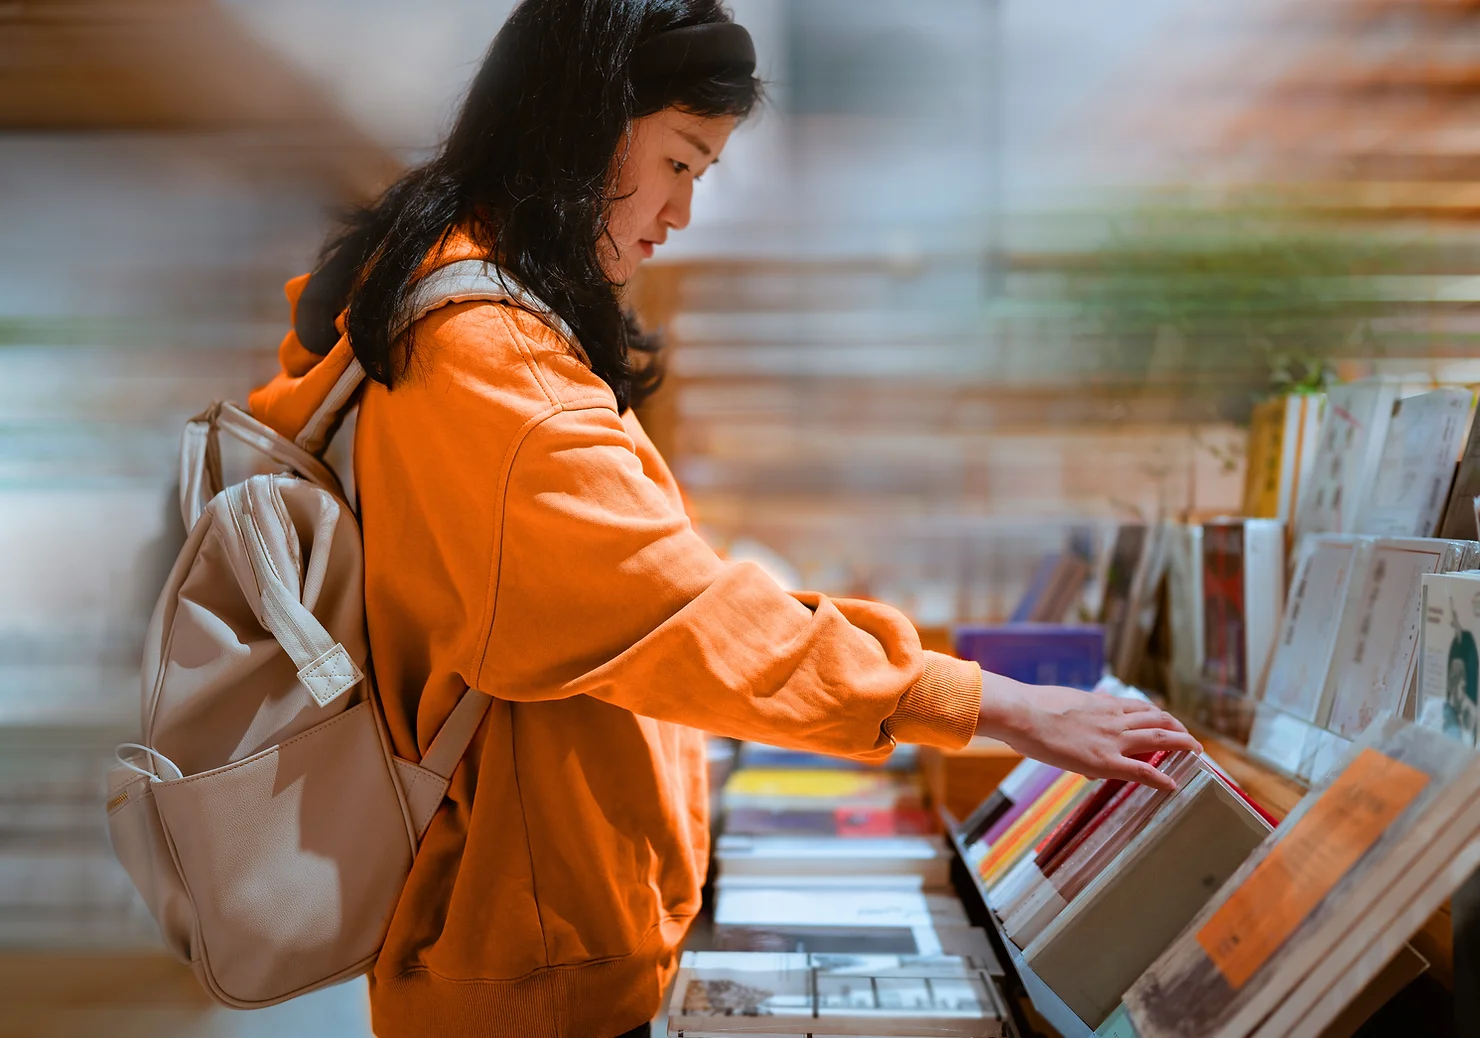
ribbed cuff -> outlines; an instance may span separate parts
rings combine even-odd
[[[903,695],[894,713],[884,721],[884,730],[897,741],[931,745],[949,749],[962,749],[975,734],[982,696],[982,674],[979,664],[926,650],[926,667],[919,681]]]

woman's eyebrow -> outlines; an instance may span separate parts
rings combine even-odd
[[[702,139],[688,131],[680,128],[674,131],[699,151],[706,157],[712,156],[712,150]]]

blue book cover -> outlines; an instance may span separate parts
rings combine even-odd
[[[1098,683],[1104,672],[1104,629],[1098,624],[1069,625],[1024,623],[962,626],[955,631],[955,649],[960,658],[977,661],[985,670],[1030,684],[1065,686],[1089,690]]]

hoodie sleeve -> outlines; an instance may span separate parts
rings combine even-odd
[[[881,604],[784,591],[754,564],[721,562],[643,470],[630,435],[609,405],[555,411],[527,433],[508,472],[490,579],[490,615],[470,669],[476,687],[502,698],[525,701],[587,695],[651,717],[738,738],[865,758],[885,756],[895,740],[959,748],[974,732],[981,691],[979,666],[925,650],[907,617]]]

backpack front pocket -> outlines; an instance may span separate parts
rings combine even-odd
[[[162,827],[195,913],[197,969],[216,995],[231,1004],[246,1007],[279,1000],[287,993],[322,983],[328,973],[351,975],[369,966],[379,948],[411,864],[413,850],[399,796],[389,772],[371,704],[365,701],[297,736],[234,764],[178,779],[150,782]]]

